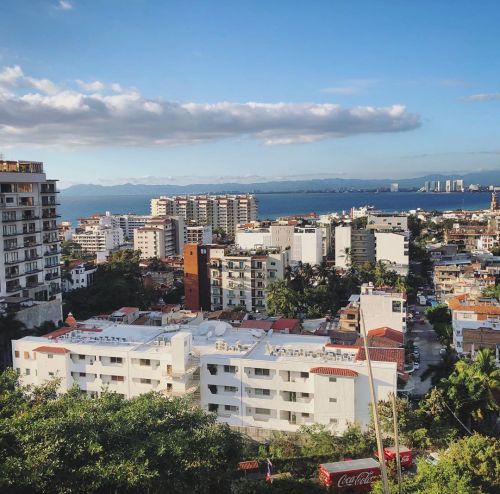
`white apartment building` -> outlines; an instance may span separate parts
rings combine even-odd
[[[123,230],[120,228],[107,227],[99,225],[90,225],[85,227],[84,231],[73,234],[72,240],[80,245],[81,245],[83,251],[93,254],[97,254],[98,252],[109,251],[117,248],[124,243],[124,237]]]
[[[242,306],[248,311],[264,311],[266,307],[266,291],[270,283],[276,280],[284,278],[285,268],[289,263],[290,250],[271,249],[257,253],[253,252],[229,252],[222,248],[211,248],[209,269],[212,310],[227,309]]]
[[[370,421],[369,404],[370,397],[364,349],[353,347],[343,348],[330,345],[327,337],[267,333],[253,329],[234,329],[225,322],[204,322],[197,326],[171,326],[163,327],[116,325],[106,321],[90,320],[72,328],[64,328],[43,337],[27,337],[13,341],[14,367],[19,371],[23,384],[40,384],[56,376],[62,378],[60,387],[63,392],[75,384],[93,397],[106,389],[131,397],[153,390],[172,396],[189,395],[206,410],[217,414],[218,420],[256,435],[272,431],[295,431],[302,424],[324,424],[335,432],[343,432],[350,423],[356,422],[366,427]],[[387,400],[390,392],[396,392],[398,364],[392,350],[370,349],[377,399]]]
[[[380,261],[387,265],[388,269],[395,271],[402,276],[406,276],[409,271],[409,235],[407,232],[375,231],[375,261]]]
[[[296,227],[293,236],[293,242],[291,260],[297,262],[307,263],[313,266],[321,263],[323,259],[323,234],[321,229],[316,227]]]
[[[361,285],[360,304],[360,310],[363,316],[366,332],[375,329],[386,327],[402,332],[406,332],[406,320],[407,316],[406,297],[406,293],[388,289],[376,288],[370,283]]]
[[[451,298],[447,302],[452,315],[453,341],[454,347],[458,354],[470,353],[471,349],[471,343],[464,342],[464,330],[493,329],[497,335],[497,345],[500,345],[500,303],[495,299],[489,299],[473,296],[470,294],[462,294]],[[480,346],[476,341],[476,346],[475,350],[479,350]]]
[[[125,214],[111,214],[110,212],[106,212],[106,214],[101,218],[100,223],[101,225],[115,228],[122,228],[125,239],[132,239],[134,234],[134,230],[142,227],[151,219],[151,215]]]
[[[204,245],[207,245],[212,243],[213,234],[211,225],[188,225],[186,228],[186,234],[185,243]]]
[[[367,228],[376,230],[381,231],[388,231],[393,230],[400,231],[404,231],[408,230],[408,215],[404,214],[392,214],[369,212],[367,219]]]
[[[324,232],[321,227],[311,226],[298,227],[292,224],[285,222],[278,222],[272,223],[268,226],[262,226],[257,223],[250,225],[238,226],[235,236],[235,244],[239,247],[246,250],[277,248],[283,250],[291,248],[290,262],[295,263],[308,263],[313,265],[322,263],[324,246]]]
[[[57,322],[61,317],[60,300],[61,296],[60,249],[57,222],[57,209],[58,203],[57,196],[56,181],[47,179],[41,162],[0,160],[0,196],[2,231],[0,262],[0,296],[31,298],[38,302],[54,300],[59,301]]]
[[[375,238],[372,230],[364,229],[353,229],[351,225],[335,226],[335,263],[336,267],[345,269],[349,267],[353,264],[358,264],[366,262],[375,262]]]
[[[63,292],[68,292],[80,288],[85,288],[92,285],[95,272],[97,271],[97,267],[83,263],[74,264],[65,269],[70,279],[66,278],[62,279],[62,288]]]
[[[163,196],[151,200],[151,214],[154,216],[173,215],[182,217],[186,221],[194,221],[200,224],[208,224],[215,228],[221,228],[230,235],[234,235],[237,224],[248,223],[257,220],[257,202],[255,196],[250,194],[243,194],[241,195],[198,195],[176,196]]]
[[[185,231],[186,227],[183,218],[179,217],[154,217],[147,221],[146,226],[134,230],[134,250],[141,250],[141,259],[160,258],[176,256],[181,255],[184,247]]]

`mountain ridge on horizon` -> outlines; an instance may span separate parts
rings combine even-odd
[[[61,190],[61,194],[67,194],[85,196],[114,195],[172,194],[233,193],[269,193],[274,192],[278,193],[295,192],[322,192],[353,188],[358,189],[367,189],[385,187],[389,187],[391,183],[398,183],[401,188],[409,188],[422,187],[425,181],[436,180],[463,179],[465,188],[470,184],[478,184],[483,186],[500,184],[500,170],[485,170],[459,175],[433,174],[420,177],[403,179],[363,179],[333,178],[301,180],[272,180],[268,182],[240,183],[236,182],[191,184],[183,185],[163,184],[133,184],[129,183],[117,185],[77,184]]]

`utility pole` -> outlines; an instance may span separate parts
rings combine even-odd
[[[391,393],[391,397],[393,413],[394,433],[395,441],[396,457],[397,467],[398,489],[398,493],[401,494],[402,490],[402,483],[401,462],[399,444],[398,420],[397,416],[396,397],[394,393]]]
[[[362,310],[360,307],[360,319],[366,357],[368,372],[370,391],[373,414],[375,431],[376,435],[378,454],[380,465],[381,475],[384,494],[390,494],[384,453],[382,439],[380,431],[380,427],[376,396],[375,392],[372,369],[367,337],[364,319],[364,315]]]

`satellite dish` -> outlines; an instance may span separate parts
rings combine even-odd
[[[216,336],[220,336],[224,335],[225,331],[226,331],[226,327],[224,323],[219,323],[215,328],[215,330],[214,331]]]

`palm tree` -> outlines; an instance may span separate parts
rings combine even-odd
[[[346,258],[345,264],[348,266],[350,266],[352,261],[352,255],[351,248],[349,247],[345,247],[344,250],[345,260]]]

